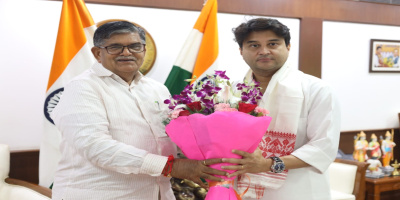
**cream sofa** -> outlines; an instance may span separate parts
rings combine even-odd
[[[10,167],[10,153],[8,145],[0,144],[0,200],[51,200],[51,190],[47,188],[20,180],[8,178]]]
[[[365,190],[366,186],[365,181],[365,174],[369,163],[364,162],[360,162],[352,160],[337,159],[330,165],[329,170],[330,185],[331,191],[331,196],[332,200],[365,200]]]

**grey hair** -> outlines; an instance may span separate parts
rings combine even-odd
[[[97,28],[94,34],[93,40],[94,46],[98,47],[103,45],[107,39],[109,39],[112,35],[117,34],[134,33],[138,33],[142,44],[146,44],[145,33],[145,32],[141,27],[134,25],[134,24],[127,21],[113,21],[104,24]]]

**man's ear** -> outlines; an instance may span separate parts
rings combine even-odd
[[[92,53],[97,61],[100,63],[101,63],[101,58],[100,60],[101,57],[100,53],[101,51],[99,50],[101,49],[95,46],[94,47],[93,46],[91,50],[92,52]]]
[[[288,51],[290,51],[291,45],[290,43],[287,47]]]
[[[242,52],[242,48],[239,48],[240,54],[243,55]]]

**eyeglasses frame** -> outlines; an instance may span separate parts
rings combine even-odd
[[[105,46],[107,47],[98,46],[96,47],[103,49],[105,49],[108,54],[113,55],[118,55],[124,52],[125,48],[127,48],[130,53],[140,53],[146,50],[145,49],[146,44],[140,43],[143,47],[143,50],[141,51],[133,51],[133,52],[127,47],[133,44],[127,45],[122,45],[121,44],[122,48],[121,52],[114,54],[110,53],[108,49],[108,47],[114,46],[115,45]]]

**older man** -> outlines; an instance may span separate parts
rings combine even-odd
[[[138,71],[143,62],[145,54],[145,32],[140,28],[126,21],[116,21],[107,23],[99,27],[94,34],[94,45],[92,52],[98,62],[89,69],[66,85],[65,89],[60,101],[51,114],[53,120],[63,136],[61,147],[62,157],[55,176],[53,191],[53,199],[105,199],[170,200],[175,199],[168,177],[186,178],[192,180],[205,187],[200,178],[223,181],[211,174],[223,175],[226,173],[210,168],[201,163],[214,164],[220,162],[220,159],[210,159],[205,162],[185,159],[174,159],[172,155],[176,155],[176,147],[165,133],[162,121],[168,109],[162,102],[170,96],[169,92],[163,85],[149,78],[145,77]]]

